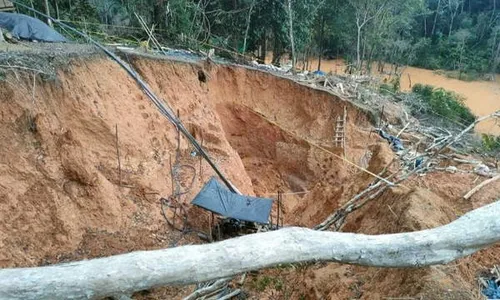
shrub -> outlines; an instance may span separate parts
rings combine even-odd
[[[393,94],[400,91],[400,77],[395,77],[391,79],[389,83],[384,83],[379,86],[379,91],[383,94]],[[383,81],[386,82],[386,81],[387,80]]]
[[[482,145],[483,149],[487,152],[500,152],[500,136],[496,136],[485,134],[483,134],[482,137]]]
[[[470,110],[464,103],[463,97],[453,92],[427,85],[416,84],[412,89],[413,93],[417,94],[423,101],[428,111],[426,112],[435,113],[451,120],[465,124],[469,124],[475,121],[475,117]]]

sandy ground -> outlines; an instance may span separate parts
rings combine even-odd
[[[38,62],[38,67],[54,68],[58,77],[47,79],[30,70],[5,68],[0,84],[0,212],[0,267],[34,266],[148,249],[156,249],[203,242],[194,233],[182,234],[169,227],[160,213],[159,199],[172,194],[170,162],[176,155],[176,131],[117,64],[99,55],[80,56],[64,49],[57,52],[64,67]],[[274,197],[278,189],[291,194],[284,197],[284,224],[314,226],[373,181],[372,177],[355,169],[311,144],[316,143],[339,155],[343,151],[333,146],[334,122],[347,106],[347,158],[360,165],[369,151],[371,158],[365,162],[368,169],[377,174],[394,156],[385,141],[367,131],[370,126],[368,115],[354,105],[326,92],[315,90],[263,72],[234,66],[195,63],[131,56],[129,60],[157,94],[177,110],[186,127],[204,146],[229,179],[245,194]],[[289,266],[252,273],[243,287],[251,299],[383,299],[387,297],[422,297],[426,299],[469,299],[478,293],[476,276],[497,261],[498,247],[494,247],[447,266],[407,270],[368,268],[331,264],[318,264],[303,267]],[[436,173],[414,179],[406,187],[391,190],[350,217],[344,230],[370,234],[418,230],[443,224],[476,207],[494,201],[500,194],[499,182],[479,192],[469,201],[462,200],[463,194],[483,179],[467,174]],[[187,209],[189,228],[206,232],[209,214],[188,204],[214,173],[206,163],[191,155],[192,147],[182,138],[179,153],[181,163],[197,170],[193,185],[189,187],[190,175],[182,174],[180,183],[186,192],[180,202]],[[193,287],[160,289],[135,295],[136,299],[178,299],[190,292]],[[0,53],[9,60],[31,54]],[[208,74],[208,82],[198,81],[200,69]],[[117,135],[121,166],[118,170]]]

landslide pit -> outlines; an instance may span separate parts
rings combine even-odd
[[[0,267],[28,267],[105,256],[139,250],[164,248],[203,242],[194,234],[183,234],[169,228],[161,214],[159,198],[172,195],[170,164],[175,158],[177,145],[175,130],[140,91],[133,80],[114,62],[98,54],[86,58],[68,57],[66,66],[58,68],[56,79],[47,80],[24,72],[7,72],[0,82],[0,249]],[[333,146],[335,120],[347,106],[347,129],[346,152],[348,159],[377,173],[392,160],[393,154],[384,141],[369,133],[370,121],[366,111],[325,91],[316,90],[264,72],[237,66],[182,62],[134,55],[126,57],[157,94],[177,110],[183,123],[203,145],[230,180],[245,194],[272,197],[280,189],[289,194],[283,197],[285,224],[312,227],[320,222],[341,204],[368,186],[374,179],[314,145],[318,145],[341,156],[342,150]],[[445,274],[439,269],[398,270],[367,268],[327,264],[300,270],[288,270],[277,275],[271,269],[252,276],[244,286],[255,299],[271,298],[280,292],[276,287],[256,285],[263,276],[282,278],[289,283],[298,281],[290,299],[343,299],[351,297],[377,299],[389,296],[416,296],[431,291],[438,293],[467,284],[466,291],[474,290],[474,272],[479,269],[478,264]],[[438,196],[419,184],[405,188],[389,190],[377,201],[356,212],[348,221],[344,230],[372,234],[417,230],[437,226],[455,219],[457,213],[472,209],[472,205],[464,204],[459,208],[449,203],[454,197]],[[187,210],[189,226],[197,230],[207,230],[209,214],[188,204],[214,173],[206,163],[191,155],[193,148],[181,138],[179,160],[197,170],[193,186],[189,186],[190,174],[183,174],[181,183],[188,193],[181,198]],[[151,293],[135,295],[139,299],[181,298],[192,289],[164,288]],[[451,282],[450,288],[434,276],[438,273]],[[480,260],[490,262],[491,250],[485,250]],[[118,169],[117,140],[121,163],[121,180]],[[207,82],[199,81],[200,71],[207,75]],[[466,178],[460,190],[472,185]],[[495,194],[486,196],[485,202],[494,200]],[[437,178],[443,182],[450,182],[449,178]]]

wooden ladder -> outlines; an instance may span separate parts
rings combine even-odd
[[[336,121],[335,134],[334,141],[335,147],[343,148],[344,152],[344,158],[345,156],[345,141],[346,127],[347,109],[345,105],[344,108],[343,116],[338,116]]]

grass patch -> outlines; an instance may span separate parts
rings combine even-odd
[[[480,151],[488,156],[495,158],[496,158],[496,160],[500,159],[500,136],[489,135],[487,134],[482,134],[481,147]]]
[[[282,291],[284,288],[284,283],[282,279],[280,278],[273,277],[267,276],[263,276],[258,278],[253,282],[253,286],[257,291],[261,292],[265,291],[268,287],[270,287],[277,291]]]

